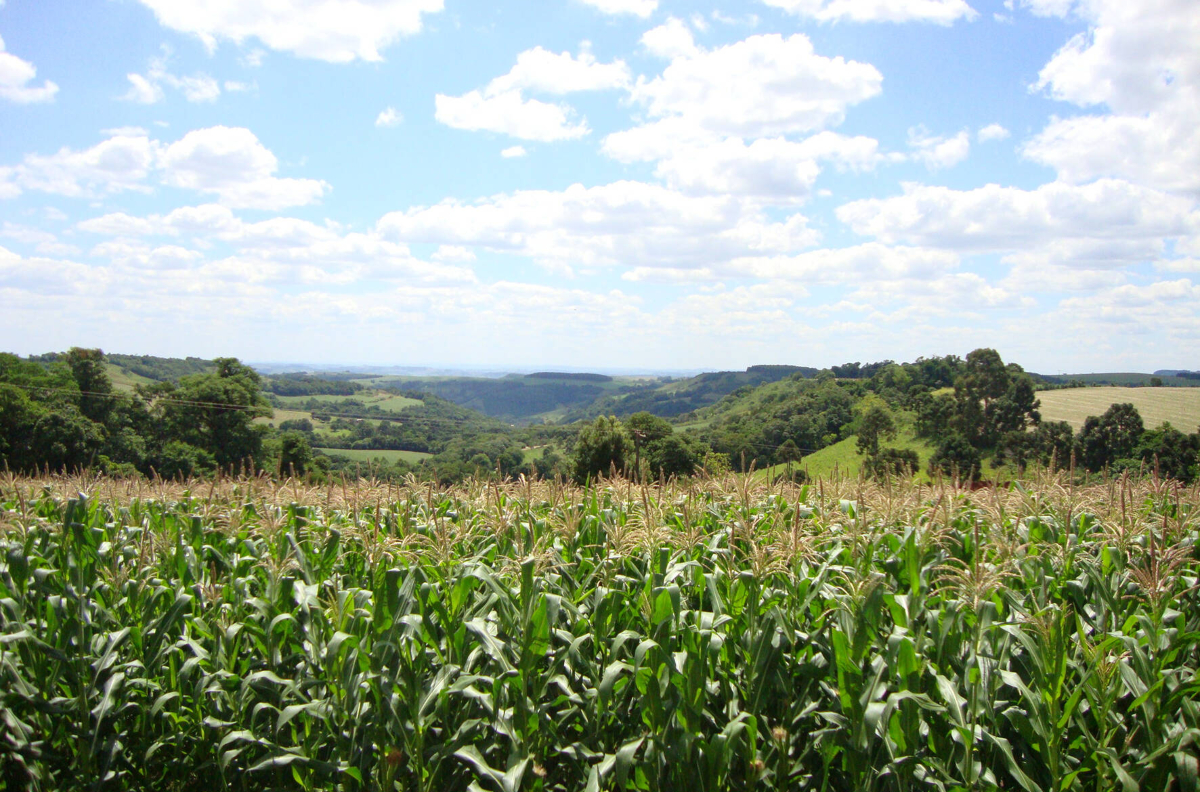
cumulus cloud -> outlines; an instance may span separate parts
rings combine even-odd
[[[393,127],[397,126],[403,122],[403,115],[396,111],[393,107],[389,106],[379,113],[374,123],[376,127]]]
[[[651,125],[607,136],[602,150],[620,161],[658,161],[654,173],[669,185],[691,194],[731,194],[787,201],[802,201],[810,194],[824,162],[833,164],[838,170],[869,171],[884,159],[874,139],[863,136],[848,137],[827,130],[796,142],[779,137],[758,139],[748,144],[739,138],[712,138],[697,136],[686,142],[679,140],[680,135]]]
[[[461,96],[437,94],[435,98],[435,118],[446,126],[473,131],[492,131],[523,139],[547,142],[582,137],[590,132],[585,119],[574,120],[574,109],[563,103],[552,103],[524,97],[526,92],[561,95],[573,92],[622,88],[629,84],[630,74],[625,62],[599,63],[585,46],[576,58],[567,52],[556,54],[539,47],[520,53],[514,66],[508,73],[492,80],[484,89],[471,91]]]
[[[980,142],[987,142],[1006,139],[1010,136],[1009,130],[997,123],[993,123],[979,129],[977,133],[977,140]]]
[[[793,252],[814,245],[819,237],[800,214],[775,222],[750,205],[731,196],[691,196],[657,185],[626,181],[595,187],[574,185],[562,191],[527,190],[470,203],[448,200],[432,206],[390,213],[379,220],[378,229],[387,238],[410,243],[421,242],[482,247],[499,252],[526,256],[553,270],[566,271],[581,267],[654,267],[701,268],[743,256]]]
[[[951,167],[968,158],[970,147],[970,137],[968,132],[964,130],[952,137],[935,136],[921,125],[908,130],[908,144],[912,152],[910,156],[914,159],[921,162],[930,170],[937,170]]]
[[[1125,240],[1173,237],[1185,234],[1196,221],[1191,201],[1121,181],[1104,179],[1084,186],[1053,182],[1031,191],[991,184],[968,191],[907,183],[902,195],[881,199],[873,198],[850,202],[837,209],[837,217],[859,234],[873,236],[889,244],[898,242],[957,250],[994,251],[1026,250],[1063,239]]]
[[[650,54],[666,59],[672,59],[680,57],[688,57],[698,54],[700,51],[695,42],[691,31],[683,21],[675,17],[670,17],[666,22],[645,32],[640,39],[641,43]]]
[[[505,158],[519,158],[527,155],[527,151],[523,146],[515,145],[501,150],[501,156]]]
[[[435,95],[435,119],[441,123],[457,129],[496,132],[523,139],[547,142],[580,138],[590,132],[585,120],[573,121],[574,111],[570,106],[523,98],[519,92],[514,91],[488,96],[476,90],[460,96]]]
[[[797,16],[825,22],[847,21],[856,22],[889,22],[898,23],[914,21],[927,22],[948,26],[960,19],[972,20],[978,15],[964,0],[763,0],[766,5],[775,7]]]
[[[810,40],[801,33],[786,37],[776,34],[754,36],[722,47],[677,55],[661,74],[651,80],[639,79],[632,92],[633,99],[654,118],[677,118],[689,125],[718,134],[751,137],[816,130],[842,122],[846,108],[879,94],[883,77],[874,66],[837,57],[829,58],[817,54]]]
[[[624,88],[631,82],[630,68],[621,60],[605,63],[598,62],[585,43],[577,57],[568,52],[554,53],[539,46],[519,53],[515,64],[508,73],[492,80],[485,89],[486,94],[492,95],[513,91],[522,91],[560,95],[575,92]]]
[[[659,0],[579,0],[583,3],[603,13],[611,15],[631,15],[643,18],[650,16],[657,8]]]
[[[807,37],[798,34],[787,38],[777,35],[754,36],[729,45],[708,50],[696,44],[686,23],[673,18],[643,35],[642,43],[650,53],[671,60],[659,77],[638,79],[631,92],[634,101],[645,107],[650,119],[634,127],[607,135],[601,148],[606,155],[623,162],[656,162],[655,175],[674,188],[693,194],[730,194],[781,203],[796,203],[809,197],[824,160],[842,170],[867,171],[886,159],[873,138],[840,136],[825,129],[798,141],[794,137],[840,123],[847,107],[878,94],[882,77],[872,65],[817,55]]]
[[[1107,106],[1109,113],[1054,120],[1022,149],[1027,157],[1057,169],[1063,179],[1078,183],[1105,176],[1117,176],[1163,189],[1200,193],[1200,47],[1200,16],[1190,0],[1159,0],[1135,5],[1114,0],[1095,0],[1074,6],[1075,12],[1089,24],[1089,30],[1070,39],[1042,69],[1035,87],[1054,98],[1083,107]],[[1066,3],[1044,12],[1066,13]]]
[[[161,24],[174,30],[195,35],[212,51],[221,39],[240,44],[253,37],[269,48],[302,57],[340,63],[356,60],[382,61],[381,51],[402,36],[413,35],[423,28],[423,15],[441,12],[444,0],[199,0],[182,4],[174,0],[139,0],[153,11]]]
[[[165,185],[215,194],[226,205],[245,208],[274,209],[309,204],[319,199],[330,188],[325,182],[308,179],[279,178],[274,175],[279,165],[275,156],[247,129],[220,126],[191,131],[180,140],[167,145],[153,140],[141,130],[113,130],[119,133],[86,150],[78,151],[65,148],[52,155],[28,154],[19,165],[0,169],[0,197],[14,197],[27,190],[81,198],[92,198],[128,190],[149,191],[149,177],[156,174]]]
[[[178,141],[164,148],[159,158],[159,166],[162,170],[164,182],[172,186],[217,194],[222,202],[230,206],[273,210],[315,202],[329,189],[327,184],[318,180],[274,177],[278,164],[276,157],[248,129],[219,126],[190,132]]]
[[[187,100],[194,103],[215,101],[221,94],[221,86],[216,80],[204,74],[180,77],[170,73],[167,68],[170,55],[170,51],[165,48],[163,54],[151,60],[149,68],[145,75],[131,73],[126,76],[131,86],[122,99],[143,104],[154,104],[164,99],[163,85],[181,91]]]
[[[30,84],[36,79],[36,68],[33,64],[7,52],[3,39],[0,37],[0,98],[19,104],[39,103],[52,101],[59,90],[54,82],[47,80],[39,87]]]

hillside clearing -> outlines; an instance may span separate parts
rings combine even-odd
[[[400,459],[412,464],[432,455],[428,453],[405,450],[355,449],[327,448],[315,448],[314,451],[331,456],[340,456],[348,458],[354,461],[367,462],[381,458],[391,464]]]
[[[1087,417],[1102,415],[1112,404],[1131,403],[1138,411],[1147,429],[1155,428],[1166,420],[1176,428],[1187,433],[1195,431],[1200,427],[1200,389],[1182,388],[1093,387],[1043,391],[1037,394],[1041,404],[1040,411],[1043,421],[1067,421],[1078,431]]]

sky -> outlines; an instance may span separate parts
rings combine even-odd
[[[508,0],[71,0],[0,0],[0,349],[26,355],[86,345],[112,352],[335,364],[592,369],[738,369],[765,362],[810,366],[958,353],[985,346],[1037,373],[1200,368],[1200,12],[1194,0]]]

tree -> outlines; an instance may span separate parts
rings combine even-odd
[[[941,441],[931,459],[929,465],[929,475],[940,475],[954,476],[967,481],[978,481],[981,475],[981,460],[980,453],[968,439],[958,434],[952,434]]]
[[[920,461],[917,452],[911,449],[883,448],[867,459],[864,465],[865,472],[870,476],[877,479],[883,479],[894,476],[899,477],[911,477],[920,469]]]
[[[1038,404],[1031,379],[1016,365],[1006,366],[995,349],[976,349],[967,356],[961,375],[955,380],[955,429],[979,449],[993,447],[1005,432],[1022,430],[1039,422]]]
[[[177,480],[208,474],[214,470],[216,464],[213,456],[204,450],[180,441],[171,441],[166,444],[158,457],[155,469],[162,478]]]
[[[1120,460],[1133,458],[1136,447],[1144,431],[1143,421],[1135,407],[1129,403],[1113,404],[1101,417],[1088,416],[1078,438],[1078,457],[1085,468],[1091,471],[1098,471]]]
[[[707,447],[695,440],[674,433],[651,442],[646,449],[646,461],[651,475],[664,477],[693,475],[702,462]]]
[[[583,483],[599,475],[605,475],[614,469],[618,472],[625,471],[626,455],[632,444],[621,423],[615,416],[599,416],[593,423],[582,430],[577,441],[574,454],[574,477],[577,483]]]
[[[72,406],[63,406],[58,409],[46,412],[39,417],[33,427],[34,446],[37,456],[34,462],[47,465],[56,470],[78,470],[90,466],[104,439],[102,427],[84,416]]]
[[[28,470],[37,464],[38,458],[35,454],[35,427],[39,419],[45,412],[44,408],[30,398],[26,391],[16,385],[0,382],[0,467],[7,467],[13,471]]]
[[[1135,455],[1161,476],[1175,479],[1189,484],[1197,478],[1197,465],[1200,460],[1200,432],[1189,436],[1165,422],[1156,429],[1144,432],[1134,451]]]
[[[104,353],[99,349],[88,349],[73,347],[65,354],[64,358],[80,391],[79,410],[86,418],[101,424],[105,424],[113,406],[113,390],[111,381],[104,366]]]
[[[306,435],[298,431],[286,431],[279,436],[280,452],[280,472],[284,475],[293,475],[302,476],[312,468],[313,462],[313,453]]]
[[[159,383],[144,390],[145,394],[156,399],[168,440],[177,440],[204,450],[222,467],[236,466],[248,460],[255,462],[262,457],[262,441],[268,427],[253,424],[256,417],[269,417],[273,412],[260,391],[261,380],[258,373],[233,358],[217,358],[214,373],[186,376],[177,383]]]
[[[634,474],[640,478],[642,471],[641,461],[643,449],[654,443],[672,435],[674,430],[671,424],[664,419],[645,411],[641,411],[629,416],[625,423],[625,429],[634,446]]]
[[[856,445],[859,454],[874,458],[879,452],[881,438],[894,439],[897,433],[896,425],[892,412],[882,400],[877,397],[869,396],[863,400],[860,412]]]

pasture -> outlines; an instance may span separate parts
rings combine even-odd
[[[390,464],[398,460],[403,460],[411,464],[432,455],[424,452],[401,450],[350,449],[332,448],[316,448],[312,450],[331,456],[343,456],[355,461],[365,463],[382,458]]]
[[[1041,403],[1040,411],[1043,421],[1067,421],[1078,431],[1088,416],[1100,416],[1113,404],[1131,402],[1142,417],[1146,429],[1156,428],[1165,420],[1184,433],[1194,433],[1200,426],[1200,388],[1182,388],[1087,387],[1045,391],[1038,391],[1037,396]]]
[[[350,400],[391,412],[397,412],[410,407],[420,407],[424,403],[420,400],[402,396],[390,391],[367,391],[352,395],[331,395],[325,394],[310,396],[276,396],[279,402],[286,406],[302,405],[312,401],[319,402],[328,406],[331,411],[337,412],[346,401]],[[354,407],[346,407],[346,411],[352,411]]]
[[[470,481],[453,489],[362,480],[315,487],[256,478],[186,482],[0,478],[0,735],[0,788],[47,790],[676,790],[1186,790],[1195,788],[1200,711],[1199,488],[1127,477],[1085,487],[1051,476],[973,492],[937,485],[834,479],[796,488],[740,476],[641,487],[618,479],[585,489],[555,483]]]

